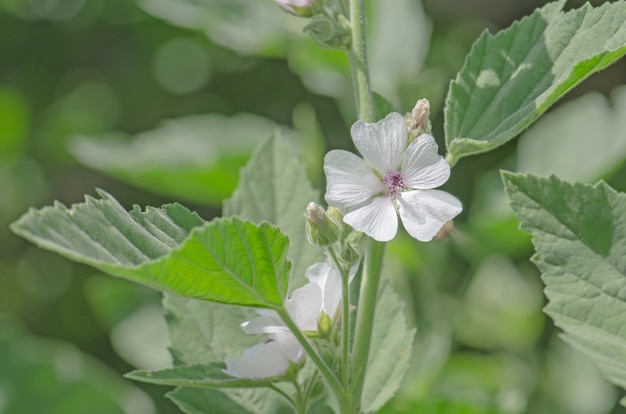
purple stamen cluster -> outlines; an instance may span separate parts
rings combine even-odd
[[[391,195],[396,195],[404,189],[404,184],[403,180],[404,178],[401,172],[394,170],[390,170],[384,175],[383,180],[384,184],[388,187],[388,193]]]

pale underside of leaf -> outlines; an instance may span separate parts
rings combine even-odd
[[[570,184],[554,177],[540,178],[533,176],[504,173],[503,178],[513,209],[520,220],[522,228],[530,233],[537,253],[533,259],[542,272],[542,278],[546,286],[545,293],[549,301],[545,310],[564,331],[564,339],[587,354],[609,380],[626,389],[626,195],[615,191],[602,182],[594,186],[576,183]]]
[[[567,12],[561,12],[564,0],[543,6],[532,14],[495,35],[485,32],[475,43],[462,69],[451,84],[446,102],[445,119],[445,132],[448,149],[448,160],[452,163],[465,156],[490,150],[513,138],[530,125],[558,99],[589,76],[617,61],[626,51],[626,2],[606,3],[595,9],[588,4],[578,9]]]

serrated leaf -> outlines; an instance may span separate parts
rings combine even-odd
[[[193,365],[183,365],[172,368],[155,371],[136,370],[125,375],[129,379],[155,384],[199,388],[246,388],[265,387],[282,378],[281,377],[257,379],[237,378],[225,374],[223,370],[227,367],[222,363],[211,363],[213,364]]]
[[[76,136],[70,143],[70,152],[82,163],[103,173],[150,191],[180,200],[185,200],[217,206],[225,198],[230,196],[237,183],[239,169],[244,166],[260,138],[270,135],[278,126],[269,119],[249,114],[239,114],[229,117],[216,114],[188,116],[164,121],[156,128],[131,137],[121,133],[109,133],[93,136]]]
[[[512,139],[532,123],[562,96],[592,74],[603,69],[616,61],[626,53],[626,2],[606,3],[596,9],[587,4],[578,9],[567,12],[560,11],[565,2],[559,1],[547,5],[508,28],[494,35],[485,32],[475,43],[463,67],[451,85],[447,98],[445,113],[445,132],[448,151],[448,160],[453,164],[463,157],[488,151]]]
[[[277,228],[265,223],[258,226],[238,218],[217,219],[191,230],[203,222],[197,215],[179,205],[166,205],[162,209],[148,208],[144,213],[137,208],[127,213],[112,196],[100,190],[103,199],[98,200],[88,197],[85,203],[76,204],[69,209],[59,203],[54,206],[28,212],[12,225],[13,231],[44,248],[56,252],[73,260],[91,265],[107,273],[163,290],[174,291],[184,296],[223,303],[269,308],[280,306],[286,296],[291,265],[286,257],[289,241]]]
[[[246,167],[241,171],[240,182],[231,199],[224,201],[223,215],[236,215],[257,222],[268,221],[278,226],[290,238],[289,256],[294,262],[294,285],[299,286],[298,280],[304,280],[304,272],[310,264],[323,258],[319,250],[310,245],[304,233],[304,210],[308,202],[318,200],[319,196],[308,181],[303,166],[294,154],[287,141],[279,136],[273,136],[261,143]],[[204,364],[210,361],[222,361],[226,356],[237,357],[247,347],[259,342],[262,337],[243,334],[239,326],[243,322],[251,319],[250,310],[243,308],[224,307],[216,304],[186,298],[167,293],[164,303],[168,325],[170,330],[171,352],[176,364]],[[206,413],[223,413],[268,414],[287,409],[285,403],[278,395],[267,389],[193,389],[180,387],[167,395],[184,411],[189,414]]]
[[[323,260],[321,250],[311,245],[306,238],[304,219],[304,213],[308,202],[319,200],[319,192],[313,188],[306,175],[305,169],[292,149],[290,143],[278,133],[261,143],[255,151],[251,160],[241,172],[239,185],[230,199],[224,201],[223,212],[224,216],[236,215],[256,223],[266,221],[277,226],[289,237],[290,245],[288,256],[294,264],[294,277],[293,286],[300,286],[305,280],[304,275],[306,268],[316,261]]]
[[[375,412],[387,402],[395,393],[401,384],[409,364],[415,332],[414,328],[408,330],[403,304],[393,290],[389,279],[383,279],[379,292],[372,336],[371,348],[363,391],[363,404],[364,412]]]
[[[615,191],[602,181],[594,186],[578,183],[570,184],[555,177],[541,178],[530,175],[503,173],[503,178],[511,204],[521,223],[522,229],[530,233],[537,253],[533,259],[542,272],[542,278],[546,286],[545,293],[549,301],[545,311],[564,332],[563,338],[588,355],[600,369],[608,380],[626,389],[626,271],[626,195]]]
[[[188,414],[290,414],[294,411],[281,401],[275,398],[266,398],[259,393],[263,392],[267,394],[272,391],[264,389],[234,389],[230,390],[208,389],[199,389],[180,387],[166,395],[184,412]],[[273,393],[268,395],[273,397]]]

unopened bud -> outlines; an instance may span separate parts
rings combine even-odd
[[[332,328],[332,323],[331,318],[326,312],[322,311],[317,323],[319,336],[322,338],[326,338],[330,335]]]
[[[410,136],[414,138],[422,134],[431,134],[431,126],[429,118],[430,116],[430,102],[426,99],[421,99],[416,102],[416,104],[411,113],[411,117],[408,128]]]
[[[314,202],[310,202],[307,206],[305,216],[306,231],[310,242],[315,245],[320,246],[326,246],[334,243],[338,240],[341,233],[341,229],[338,223],[332,218],[331,218],[323,208]]]
[[[325,48],[334,49],[349,49],[351,42],[351,33],[350,24],[343,15],[337,15],[334,19],[326,15],[319,14],[314,16],[304,30],[317,44]]]
[[[317,8],[321,2],[320,0],[275,0],[278,5],[284,10],[289,13],[299,17],[310,17],[314,15]]]

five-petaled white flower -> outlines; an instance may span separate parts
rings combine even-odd
[[[354,228],[379,241],[389,241],[396,235],[398,226],[397,212],[407,232],[419,241],[430,241],[448,220],[452,219],[462,211],[461,203],[454,197],[446,192],[434,189],[446,182],[450,174],[450,166],[438,153],[434,138],[427,134],[420,135],[409,144],[407,128],[403,115],[392,113],[377,123],[356,122],[351,129],[352,140],[364,159],[346,151],[334,149],[325,155],[324,168],[327,179],[327,188],[325,198],[329,205],[347,210],[343,220]]]
[[[260,316],[241,324],[242,329],[249,334],[270,334],[268,341],[246,349],[240,358],[226,358],[226,373],[234,377],[253,378],[264,378],[282,375],[286,372],[292,362],[299,363],[304,356],[304,351],[295,337],[275,310],[262,309],[257,311]],[[285,301],[285,308],[293,321],[301,331],[313,333],[318,331],[318,323],[324,312],[331,320],[336,316],[342,296],[342,286],[341,277],[338,271],[327,262],[318,262],[309,267],[305,274],[309,282],[300,288],[294,290],[291,297]],[[359,266],[353,266],[348,279],[352,280]]]

